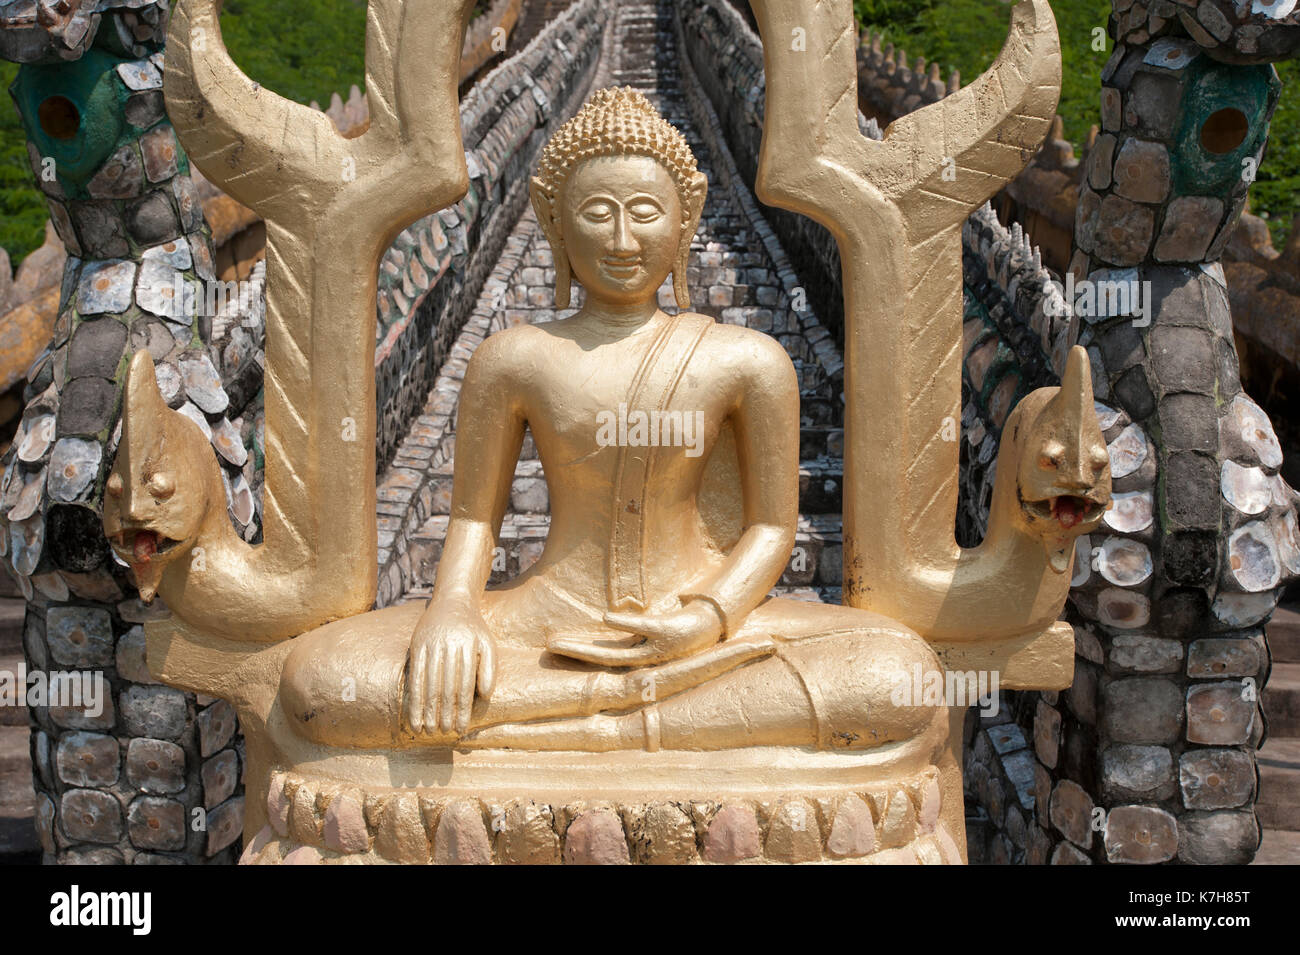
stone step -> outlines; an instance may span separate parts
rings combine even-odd
[[[1269,738],[1257,755],[1259,774],[1259,794],[1256,810],[1262,826],[1269,829],[1300,831],[1300,739]]]
[[[1270,736],[1280,738],[1300,738],[1300,663],[1275,663],[1263,692],[1263,706],[1268,718]]]
[[[1267,640],[1274,663],[1300,663],[1300,605],[1278,606],[1266,627]]]
[[[0,653],[0,683],[4,685],[3,695],[0,695],[0,726],[28,726],[28,714],[24,697],[14,701],[7,698],[9,687],[16,685],[17,677],[27,672],[22,652],[5,651]]]
[[[30,733],[25,725],[21,727],[0,726],[0,862],[38,862],[40,848],[34,824],[35,799],[30,758]]]
[[[1300,832],[1266,828],[1263,832],[1261,845],[1252,863],[1254,865],[1300,865]]]
[[[0,599],[0,654],[12,652],[21,653],[22,643],[22,635],[25,612],[25,601],[21,599],[8,599]]]

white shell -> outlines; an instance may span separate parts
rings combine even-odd
[[[174,240],[149,248],[142,253],[141,259],[146,262],[156,260],[163,262],[175,269],[186,270],[192,266],[192,258],[188,244],[183,240]]]
[[[136,287],[136,301],[141,308],[156,315],[184,324],[191,324],[193,317],[194,292],[182,273],[160,258],[143,261]]]
[[[42,468],[39,472],[29,477],[18,497],[17,501],[7,515],[8,519],[12,522],[22,522],[32,517],[39,509],[46,476],[46,468]]]
[[[227,419],[223,418],[212,428],[212,435],[211,442],[220,455],[236,467],[242,467],[248,459],[248,453],[243,443],[238,429],[233,426]]]
[[[1074,553],[1074,568],[1070,587],[1079,587],[1086,583],[1091,576],[1091,566],[1092,552],[1090,540],[1090,536],[1085,534],[1076,539]]]
[[[1111,408],[1099,402],[1094,402],[1094,410],[1097,416],[1100,429],[1104,432],[1118,422],[1121,416],[1121,412]]]
[[[1258,520],[1244,525],[1233,532],[1229,539],[1227,551],[1229,569],[1239,585],[1247,592],[1256,593],[1277,587],[1281,577],[1279,556],[1275,540],[1268,525]]]
[[[1144,626],[1150,621],[1150,602],[1147,597],[1137,592],[1115,588],[1108,588],[1098,593],[1098,619],[1105,625],[1120,629],[1136,629]]]
[[[29,577],[38,564],[43,549],[44,535],[44,522],[39,515],[23,521],[11,521],[10,526],[12,565],[22,578]]]
[[[0,479],[0,515],[5,514],[17,501],[23,487],[22,474],[16,457],[10,459],[9,463],[3,475]]]
[[[1297,514],[1293,511],[1287,511],[1275,525],[1275,534],[1279,555],[1285,567],[1293,574],[1300,575],[1300,528],[1297,523]]]
[[[1230,626],[1237,627],[1251,626],[1261,621],[1273,611],[1277,598],[1274,592],[1269,591],[1261,593],[1220,593],[1212,605],[1212,610],[1217,618]]]
[[[33,463],[41,460],[54,441],[56,430],[56,417],[52,415],[40,415],[32,418],[24,424],[24,432],[18,446],[17,457],[25,463]]]
[[[88,264],[83,270],[78,284],[77,307],[81,315],[87,315],[124,312],[131,306],[137,266],[133,261],[110,260],[105,262]]]
[[[51,456],[49,467],[48,486],[51,498],[56,501],[71,502],[78,500],[91,485],[98,476],[104,451],[97,441],[78,438],[65,437],[58,441]]]
[[[155,366],[155,377],[163,402],[171,407],[182,397],[183,385],[180,373],[174,366],[166,362],[158,362]]]
[[[229,492],[231,513],[240,525],[249,525],[252,521],[254,514],[254,502],[251,489],[241,473],[231,484]]]
[[[1112,478],[1122,478],[1138,470],[1146,458],[1147,450],[1146,435],[1138,424],[1130,424],[1108,445]]]
[[[1272,502],[1275,506],[1286,508],[1291,506],[1293,492],[1279,473],[1272,477]]]
[[[1220,427],[1236,432],[1245,443],[1256,452],[1262,465],[1269,468],[1279,468],[1282,463],[1282,450],[1268,416],[1247,396],[1241,394],[1234,398],[1228,413],[1221,420]]]
[[[117,66],[117,72],[128,89],[136,91],[162,88],[162,77],[160,69],[149,60],[143,60],[122,63]]]
[[[1153,517],[1153,498],[1150,491],[1134,491],[1113,494],[1113,506],[1104,514],[1104,520],[1107,525],[1115,530],[1126,533],[1133,533],[1146,529],[1151,525]]]
[[[1281,20],[1289,15],[1296,8],[1297,0],[1253,0],[1251,7],[1251,14],[1263,14],[1273,19]]]
[[[1126,538],[1116,537],[1108,537],[1098,549],[1096,560],[1098,572],[1110,583],[1123,587],[1136,586],[1149,578],[1153,571],[1153,563],[1149,549],[1141,542]]]
[[[1260,467],[1243,467],[1230,460],[1224,460],[1221,472],[1221,491],[1227,502],[1239,511],[1246,514],[1258,514],[1267,508],[1273,496],[1272,481]]]
[[[205,353],[198,352],[181,355],[178,364],[186,392],[191,401],[205,412],[215,414],[225,411],[229,404],[229,399],[221,384],[220,379],[211,361]]]

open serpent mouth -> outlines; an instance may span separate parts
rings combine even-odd
[[[120,552],[130,553],[130,562],[137,564],[148,564],[157,556],[166,553],[176,547],[180,542],[163,536],[152,530],[141,528],[125,528],[111,539]]]
[[[1062,528],[1067,530],[1077,525],[1088,522],[1097,516],[1104,510],[1103,506],[1084,497],[1072,495],[1060,495],[1037,501],[1025,501],[1024,506],[1031,515],[1042,520],[1050,520],[1058,522]]]

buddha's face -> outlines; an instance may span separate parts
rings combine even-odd
[[[577,165],[568,178],[564,191],[561,224],[565,246],[575,277],[594,299],[616,304],[633,304],[650,299],[672,270],[683,235],[682,211],[675,182],[667,170],[653,157],[629,156],[588,158]]]

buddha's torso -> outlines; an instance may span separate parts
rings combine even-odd
[[[712,320],[702,316],[680,316],[683,327],[665,332],[663,316],[625,337],[608,340],[568,320],[513,332],[516,399],[529,426],[548,482],[551,521],[543,555],[529,571],[493,595],[508,615],[522,609],[508,605],[531,600],[539,583],[581,603],[596,619],[608,609],[663,609],[677,605],[677,596],[718,565],[722,556],[708,538],[696,502],[712,450],[743,388],[734,353],[722,350]]]

